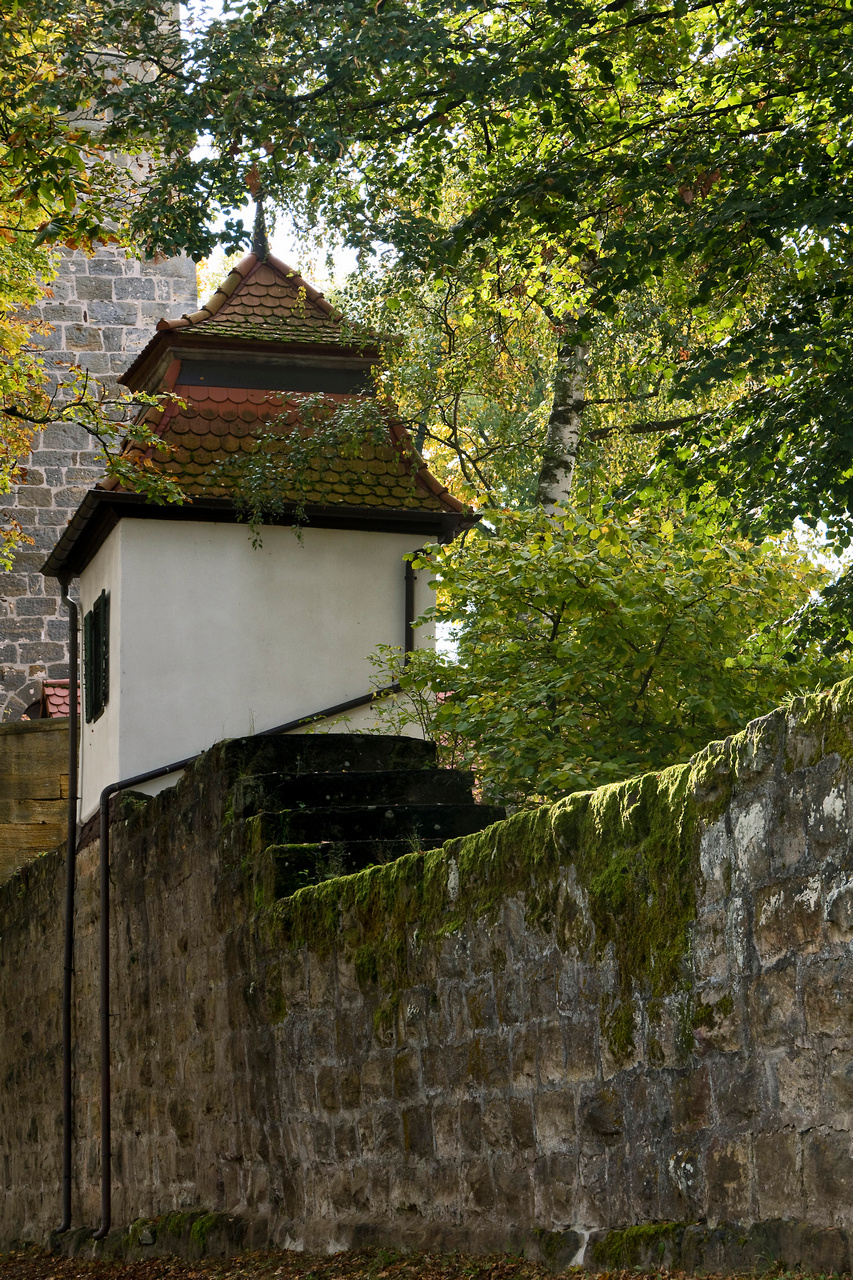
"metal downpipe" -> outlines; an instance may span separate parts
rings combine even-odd
[[[92,1238],[99,1241],[107,1236],[111,1227],[112,1158],[111,1147],[110,1008],[110,958],[109,935],[110,883],[109,803],[112,796],[121,791],[184,769],[198,757],[192,756],[109,785],[101,791],[99,809],[100,927],[100,1008],[101,1138],[101,1225]]]
[[[73,977],[78,781],[78,689],[79,685],[78,608],[69,595],[69,578],[60,579],[61,597],[68,611],[69,665],[69,713],[68,806],[66,852],[66,881],[64,923],[63,985],[61,1018],[62,1026],[62,1219],[57,1231],[63,1233],[70,1229],[72,1218],[71,1202],[72,1186],[72,995]]]

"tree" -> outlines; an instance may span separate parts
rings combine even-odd
[[[487,795],[520,804],[563,795],[685,760],[708,741],[738,731],[749,718],[768,712],[792,695],[835,682],[848,672],[846,662],[824,658],[817,643],[791,667],[791,616],[827,578],[793,542],[755,544],[710,533],[696,515],[605,506],[593,499],[550,518],[543,513],[487,513],[493,535],[429,550],[415,565],[438,576],[442,593],[434,617],[454,625],[454,657],[419,650],[394,671],[426,727],[455,765],[474,767]]]
[[[80,370],[47,369],[38,346],[38,324],[26,311],[45,294],[54,271],[52,249],[59,244],[87,250],[99,241],[128,242],[128,221],[146,167],[132,156],[153,141],[125,129],[122,156],[110,155],[103,136],[103,121],[95,103],[108,84],[112,93],[126,75],[138,75],[143,49],[171,43],[176,35],[171,5],[117,5],[100,0],[18,0],[3,4],[0,31],[0,75],[3,88],[0,125],[0,493],[9,492],[28,453],[34,428],[51,421],[74,419],[99,439],[107,472],[133,482],[154,500],[179,500],[179,490],[150,465],[129,470],[120,445],[126,433],[146,445],[154,439],[147,423],[128,424],[126,415],[137,406],[151,404],[151,397],[110,398]],[[12,518],[0,530],[3,541],[0,562],[7,566],[21,529]]]
[[[379,240],[433,274],[467,264],[505,275],[548,308],[554,324],[558,374],[540,488],[544,500],[567,493],[581,424],[587,346],[600,323],[657,280],[677,283],[697,341],[675,350],[649,343],[643,357],[661,379],[658,401],[625,400],[627,430],[671,432],[667,463],[694,492],[712,481],[746,529],[781,529],[795,517],[825,520],[841,543],[849,536],[850,394],[844,372],[850,341],[850,214],[851,16],[844,7],[794,0],[750,5],[681,0],[673,7],[622,0],[604,6],[559,0],[520,4],[330,0],[307,8],[293,0],[236,7],[190,47],[180,78],[163,69],[151,109],[175,158],[152,195],[160,231],[171,225],[187,240],[217,191],[224,199],[248,181],[276,195],[299,216],[333,228],[364,250]],[[193,129],[208,133],[212,150],[194,162],[186,152]]]

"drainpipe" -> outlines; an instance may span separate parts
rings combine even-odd
[[[111,784],[104,788],[100,796],[100,827],[99,850],[100,872],[100,1016],[101,1042],[101,1227],[92,1235],[95,1240],[104,1239],[111,1229],[111,1093],[110,1070],[110,1025],[109,874],[109,800],[118,792],[184,769],[196,759],[194,755],[184,759]]]
[[[71,1225],[72,1163],[72,993],[73,971],[78,782],[78,689],[79,685],[78,626],[78,611],[76,603],[69,596],[69,577],[60,578],[61,598],[68,611],[69,683],[69,713],[68,806],[67,822],[62,1013],[62,1103],[63,1125],[62,1156],[62,1220],[57,1232],[64,1233]]]

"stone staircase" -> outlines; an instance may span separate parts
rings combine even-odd
[[[475,803],[472,796],[473,774],[436,767],[436,744],[406,737],[319,734],[269,739],[262,757],[252,761],[252,771],[237,779],[233,788],[233,819],[242,826],[246,846],[273,859],[275,897],[286,897],[300,888],[333,876],[353,873],[371,865],[388,862],[410,852],[440,847],[445,841],[481,830],[506,816],[502,807]]]

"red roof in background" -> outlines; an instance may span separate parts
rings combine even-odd
[[[42,718],[51,718],[68,717],[70,712],[69,699],[69,680],[44,680],[42,686]],[[78,712],[80,708],[79,685],[78,686]]]

